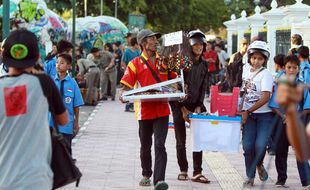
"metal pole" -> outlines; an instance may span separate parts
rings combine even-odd
[[[10,0],[3,0],[3,14],[2,23],[3,21],[2,26],[2,37],[3,39],[7,37],[9,33],[10,29],[10,10],[9,12],[10,8]]]
[[[84,0],[84,17],[88,16],[87,15],[87,0]],[[73,6],[75,6],[74,4]]]
[[[115,18],[117,18],[117,8],[118,0],[115,0]]]
[[[100,3],[100,16],[102,16],[103,12],[103,0],[101,0]]]
[[[72,75],[74,78],[75,74],[75,67],[76,63],[75,65],[76,60],[75,58],[76,54],[75,47],[75,38],[76,34],[75,36],[76,26],[76,8],[75,3],[76,5],[76,0],[72,0],[72,11],[73,9],[72,18],[73,16],[72,21],[72,25],[73,23],[72,30],[72,43],[73,47],[72,56]]]

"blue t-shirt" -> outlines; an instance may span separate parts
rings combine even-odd
[[[301,62],[300,65],[299,80],[304,83],[306,84],[310,84],[310,65],[308,61],[303,61],[305,62]],[[304,92],[303,103],[303,110],[308,109],[310,109],[310,92],[308,88],[305,88]]]
[[[310,65],[308,61],[303,61],[305,62],[301,62],[300,65],[299,77],[300,81],[304,82],[302,83],[310,84]]]
[[[77,107],[81,106],[84,104],[82,96],[79,88],[78,85],[75,80],[68,75],[63,79],[64,81],[64,88],[62,100],[68,112],[69,118],[69,122],[68,124],[63,126],[59,126],[59,131],[62,133],[69,134],[73,134],[74,120],[74,108]],[[54,77],[54,81],[58,89],[60,90],[61,82],[62,81],[58,78],[58,74]],[[54,126],[50,116],[49,114],[49,122],[50,126]]]
[[[122,58],[122,60],[127,66],[129,62],[136,57],[140,56],[140,52],[137,48],[134,52],[129,48],[127,48],[124,52]]]
[[[45,73],[49,75],[53,80],[57,74],[56,68],[56,64],[57,60],[56,56],[52,58],[52,59],[45,62],[44,69]]]
[[[284,74],[285,74],[285,70],[281,70],[277,72],[275,77],[274,80],[274,84],[276,84],[281,76]]]

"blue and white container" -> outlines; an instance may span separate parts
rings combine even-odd
[[[209,116],[199,115],[194,115],[190,115],[191,127],[192,151],[204,151],[202,150],[210,151],[229,152],[238,153],[239,151],[240,135],[241,117],[214,116],[208,115]]]

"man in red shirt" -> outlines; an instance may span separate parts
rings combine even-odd
[[[150,178],[152,175],[152,160],[151,156],[152,136],[154,132],[155,144],[155,160],[153,182],[155,186],[155,190],[164,190],[168,189],[168,184],[164,182],[167,160],[167,155],[165,147],[166,136],[167,138],[169,116],[170,112],[168,102],[139,102],[138,108],[139,134],[141,146],[140,151],[140,155],[143,177],[139,184],[142,186],[150,186],[151,184]],[[141,56],[135,58],[129,62],[123,77],[120,82],[120,83],[124,85],[123,90],[128,90],[133,88],[136,84],[140,87],[148,86],[159,82],[168,80],[168,71],[163,72],[158,69],[157,64],[158,66],[159,57],[157,53],[158,38],[162,37],[160,33],[155,33],[148,29],[144,29],[139,32],[137,36],[137,41],[141,48],[142,52]],[[157,77],[153,76],[151,69],[152,69]]]
[[[213,46],[211,42],[209,40],[207,43],[206,50],[204,54],[204,58],[208,63],[209,82],[209,84],[207,89],[207,93],[209,96],[210,84],[211,82],[211,85],[215,85],[217,81],[216,80],[216,75],[218,71],[219,66],[218,63],[218,58],[217,53],[213,50]]]

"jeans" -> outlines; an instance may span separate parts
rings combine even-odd
[[[265,155],[266,151],[266,147],[273,127],[269,125],[272,122],[273,114],[271,111],[266,113],[253,113],[249,114],[248,118],[243,128],[242,134],[242,142],[244,153],[245,160],[246,174],[248,178],[255,178],[256,166],[258,163],[262,161]]]
[[[181,106],[179,102],[170,102],[171,109],[172,109],[174,124],[175,135],[176,143],[177,159],[179,167],[181,172],[187,172],[188,170],[188,163],[186,153],[186,131],[185,122],[182,115]],[[201,174],[202,170],[202,160],[203,152],[201,151],[199,152],[193,152],[193,169],[194,167],[193,175]]]
[[[303,162],[297,161],[297,166],[300,179],[302,185],[305,186],[310,185],[310,167],[308,162]]]
[[[146,177],[152,177],[152,159],[151,154],[152,140],[152,136],[154,133],[155,153],[155,161],[153,181],[155,185],[159,181],[165,181],[165,174],[167,162],[167,155],[165,145],[165,143],[168,131],[168,126],[169,116],[168,116],[147,120],[139,120],[139,134],[141,146],[140,149],[140,155],[142,171],[142,175]]]
[[[297,161],[297,166],[300,179],[301,182],[303,186],[305,186],[310,185],[310,166],[308,162],[303,162]],[[301,120],[303,121],[304,126],[308,126],[307,125],[310,121],[310,114],[309,114],[301,116]],[[310,151],[309,149],[308,151]]]

